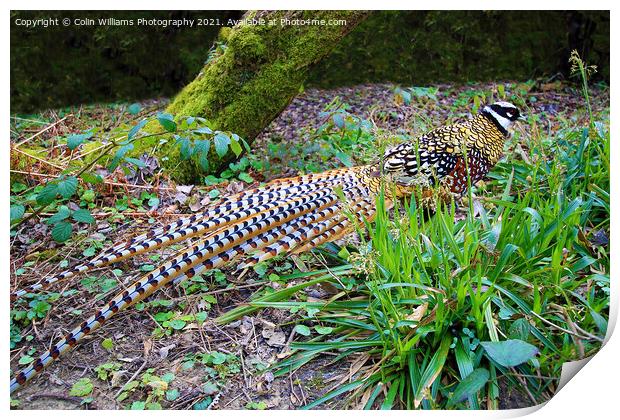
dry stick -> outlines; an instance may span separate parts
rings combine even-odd
[[[240,347],[239,352],[242,370],[243,378],[245,387],[249,387],[250,385],[247,378],[245,365],[245,361],[243,355],[243,349],[241,348]]]
[[[301,397],[300,399],[295,392],[294,387],[294,385],[292,379],[292,372],[289,372],[289,383],[290,389],[292,396],[294,396],[296,400],[301,401]]]
[[[178,217],[190,216],[192,214],[164,214],[160,215],[149,212],[103,212],[101,213],[90,213],[95,218],[106,218],[110,216],[117,215],[136,217],[146,217],[165,216],[169,216],[177,218]],[[48,213],[43,212],[38,214],[41,216],[51,216],[55,213]],[[25,215],[29,215],[32,213],[25,213]]]
[[[300,390],[301,396],[302,394],[302,400],[304,405],[307,405],[307,402],[305,394],[303,390],[302,382],[300,381],[298,376],[296,375],[297,376],[298,386]]]
[[[172,191],[176,191],[176,188],[145,185],[139,185],[119,182],[109,181],[104,179],[102,184],[117,186],[145,189],[165,190]],[[22,174],[30,176],[35,176],[47,178],[55,178],[57,175],[39,173],[30,171],[25,171],[10,169],[10,172]]]
[[[16,144],[15,146],[18,147],[30,141],[38,136],[44,132],[54,127],[62,122],[66,119],[74,114],[70,114],[48,126],[26,139]]]
[[[114,397],[115,401],[117,397],[123,392],[125,387],[139,375],[146,365],[148,361],[148,357],[146,356],[145,355],[145,360],[141,366],[119,390],[115,395]]]
[[[67,401],[71,402],[78,405],[81,404],[82,398],[78,397],[68,396],[59,394],[45,393],[35,394],[27,398],[29,402],[38,399],[55,399]]]
[[[518,375],[518,373],[514,367],[509,368],[513,374],[524,389],[526,392],[528,396],[534,404],[535,405],[539,403],[530,391],[528,386],[527,385],[527,381],[523,378]]]
[[[89,150],[74,157],[74,160],[80,159],[101,149],[107,146],[107,144],[103,144],[93,149]]]
[[[571,320],[567,310],[565,307],[552,303],[548,305],[554,308],[562,313],[566,320],[569,325],[570,326],[575,328],[575,330],[592,339],[600,342],[604,342],[604,338],[599,337],[587,331],[582,328],[576,323]]]
[[[64,170],[61,166],[54,164],[36,156],[30,154],[17,148],[18,147],[14,147],[10,150],[13,150],[28,157],[41,162],[47,165],[55,168],[60,170]]]
[[[198,327],[197,329],[201,340],[202,341],[203,349],[208,350],[206,349],[210,349],[210,345],[207,345],[204,334],[203,330],[200,326],[196,317],[196,313],[195,308],[191,303],[185,289],[181,287],[180,289],[184,292],[182,297],[185,301],[189,309],[195,320]]]
[[[589,339],[589,337],[584,336],[572,331],[566,329],[561,327],[546,319],[541,316],[533,311],[529,312],[534,315],[539,319],[545,323],[561,331],[570,335],[572,335],[581,339]]]

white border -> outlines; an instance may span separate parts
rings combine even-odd
[[[7,6],[14,9],[39,9],[150,10],[174,8],[191,10],[210,9],[214,10],[259,8],[266,9],[328,9],[405,10],[409,9],[430,10],[496,9],[501,10],[612,10],[612,21],[615,22],[617,2],[592,0],[587,2],[571,0],[541,2],[533,0],[505,1],[484,0],[424,2],[384,0],[380,2],[367,0],[347,1],[239,1],[231,0],[221,3],[217,2],[178,0],[172,3],[152,0],[121,1],[109,0],[104,2],[88,3],[84,1],[60,1],[50,2],[24,0],[20,1],[9,1]],[[539,410],[482,411],[476,412],[459,411],[423,412],[391,412],[389,417],[421,416],[427,418],[470,418],[474,416],[488,418],[509,418],[531,413],[530,418],[538,419],[559,418],[566,419],[605,419],[618,410],[618,382],[620,371],[620,341],[615,333],[602,350],[549,402]],[[245,411],[231,412],[221,411],[184,413],[167,411],[163,412],[114,412],[114,416],[124,417],[131,416],[158,419],[173,416],[199,415],[217,419],[236,415],[263,418],[326,418],[336,416],[344,418],[374,417],[375,412],[339,411],[306,412],[278,411],[255,412]],[[2,260],[3,266],[2,296],[9,296],[9,242],[8,238],[9,178],[8,134],[9,128],[9,72],[6,71],[2,91],[4,95],[2,123],[6,149],[0,155],[0,164],[4,170],[0,172],[3,190],[0,194],[2,216],[4,221],[0,235],[3,239]],[[609,324],[612,331],[617,319],[618,309],[617,263],[611,266],[612,290],[612,308]],[[9,305],[6,297],[0,329],[5,339],[2,361],[5,373],[9,372],[7,339],[9,335],[8,327]],[[12,417],[40,419],[41,412],[9,411],[8,374],[6,375],[3,409]],[[9,9],[4,9],[3,42],[2,47],[7,67],[9,62]],[[613,261],[620,261],[615,242],[618,233],[616,212],[612,212],[611,255]],[[619,183],[612,178],[611,191],[613,209],[618,208],[617,203],[620,198]],[[45,416],[61,415],[69,419],[81,417],[83,413],[76,411],[48,411]],[[611,80],[615,76],[618,66],[617,55],[612,48],[611,67]],[[620,159],[616,147],[612,144],[612,167],[616,169]],[[99,411],[87,413],[95,419],[109,416],[110,412]],[[611,25],[611,44],[616,45],[618,29]],[[613,122],[617,121],[616,102],[613,96],[611,110]],[[615,122],[612,127],[612,138],[618,135]]]

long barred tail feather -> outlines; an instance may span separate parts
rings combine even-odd
[[[248,211],[259,210],[264,203],[277,204],[291,198],[298,197],[318,188],[331,186],[335,182],[350,183],[355,181],[355,174],[347,170],[336,170],[321,174],[312,174],[288,180],[276,180],[263,187],[245,191],[226,199],[211,210],[184,218],[131,239],[117,244],[103,252],[88,263],[79,265],[71,269],[15,292],[11,296],[11,300],[36,291],[47,288],[58,281],[69,279],[80,273],[97,268],[103,267],[118,262],[197,236],[205,232],[249,216]]]
[[[118,312],[142,300],[167,284],[180,282],[204,270],[217,268],[238,257],[245,256],[247,261],[239,267],[246,267],[280,254],[305,250],[342,236],[353,227],[350,219],[344,215],[340,194],[346,198],[348,207],[359,218],[372,219],[374,215],[374,198],[361,174],[366,167],[329,171],[325,173],[275,181],[263,187],[247,191],[226,199],[217,206],[201,214],[177,221],[117,245],[92,261],[24,290],[36,290],[94,267],[104,266],[173,243],[200,235],[202,239],[185,248],[164,264],[141,278],[115,297],[13,378],[10,387],[12,393],[64,353],[74,347]]]

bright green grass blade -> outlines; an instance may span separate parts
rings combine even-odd
[[[388,393],[382,404],[380,408],[382,410],[388,410],[392,409],[394,405],[394,401],[399,390],[400,379],[397,379],[390,384]]]
[[[452,340],[451,336],[447,333],[444,337],[437,351],[422,374],[420,380],[420,384],[414,398],[414,404],[417,406],[422,401],[424,392],[440,374],[444,366]]]

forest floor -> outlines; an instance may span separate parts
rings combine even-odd
[[[240,275],[234,268],[219,270],[185,289],[168,288],[149,298],[146,303],[118,314],[82,344],[41,373],[22,390],[13,395],[15,407],[23,409],[92,409],[147,408],[292,409],[305,405],[347,380],[353,360],[345,359],[335,363],[321,357],[289,375],[275,377],[269,367],[287,356],[290,342],[303,338],[294,329],[298,315],[292,311],[268,308],[222,326],[212,319],[246,302],[252,293],[262,290],[278,290],[286,285],[281,277],[298,269],[310,270],[324,267],[320,256],[312,253],[296,259],[281,259]],[[372,147],[341,146],[332,136],[316,134],[326,122],[325,107],[347,104],[347,113],[370,122],[382,136],[415,136],[446,121],[466,118],[480,98],[490,99],[489,92],[498,92],[495,84],[439,85],[410,93],[411,99],[395,93],[395,87],[386,83],[328,90],[307,89],[259,136],[244,168],[230,179],[210,179],[208,187],[176,185],[158,170],[157,161],[146,159],[146,167],[125,174],[97,168],[104,181],[90,207],[96,222],[78,232],[78,237],[59,245],[51,237],[46,213],[36,216],[11,233],[11,290],[16,290],[83,261],[113,243],[191,213],[223,196],[273,178],[340,166],[345,160],[361,164],[377,157]],[[119,289],[180,248],[176,246],[106,268],[98,269],[56,286],[42,298],[21,299],[12,310],[11,372],[16,372],[63,335]],[[43,112],[39,115],[12,117],[12,193],[19,195],[21,187],[30,188],[59,173],[67,151],[56,141],[97,122],[102,126],[121,117],[125,106],[95,106]],[[542,130],[553,134],[564,120],[578,125],[584,101],[577,90],[559,82],[505,83],[511,90],[523,90],[527,99],[527,113],[538,114]],[[50,146],[49,155],[23,167],[19,159],[24,143]],[[525,392],[502,393],[500,408],[517,408],[534,404]],[[591,91],[594,113],[609,109],[609,88],[596,88]],[[141,102],[142,113],[164,109],[166,99]],[[208,317],[202,324],[171,316],[206,313]],[[318,287],[304,292],[309,299],[323,297],[331,291]],[[352,408],[344,398],[321,408]],[[68,204],[70,209],[79,206],[78,202]]]

